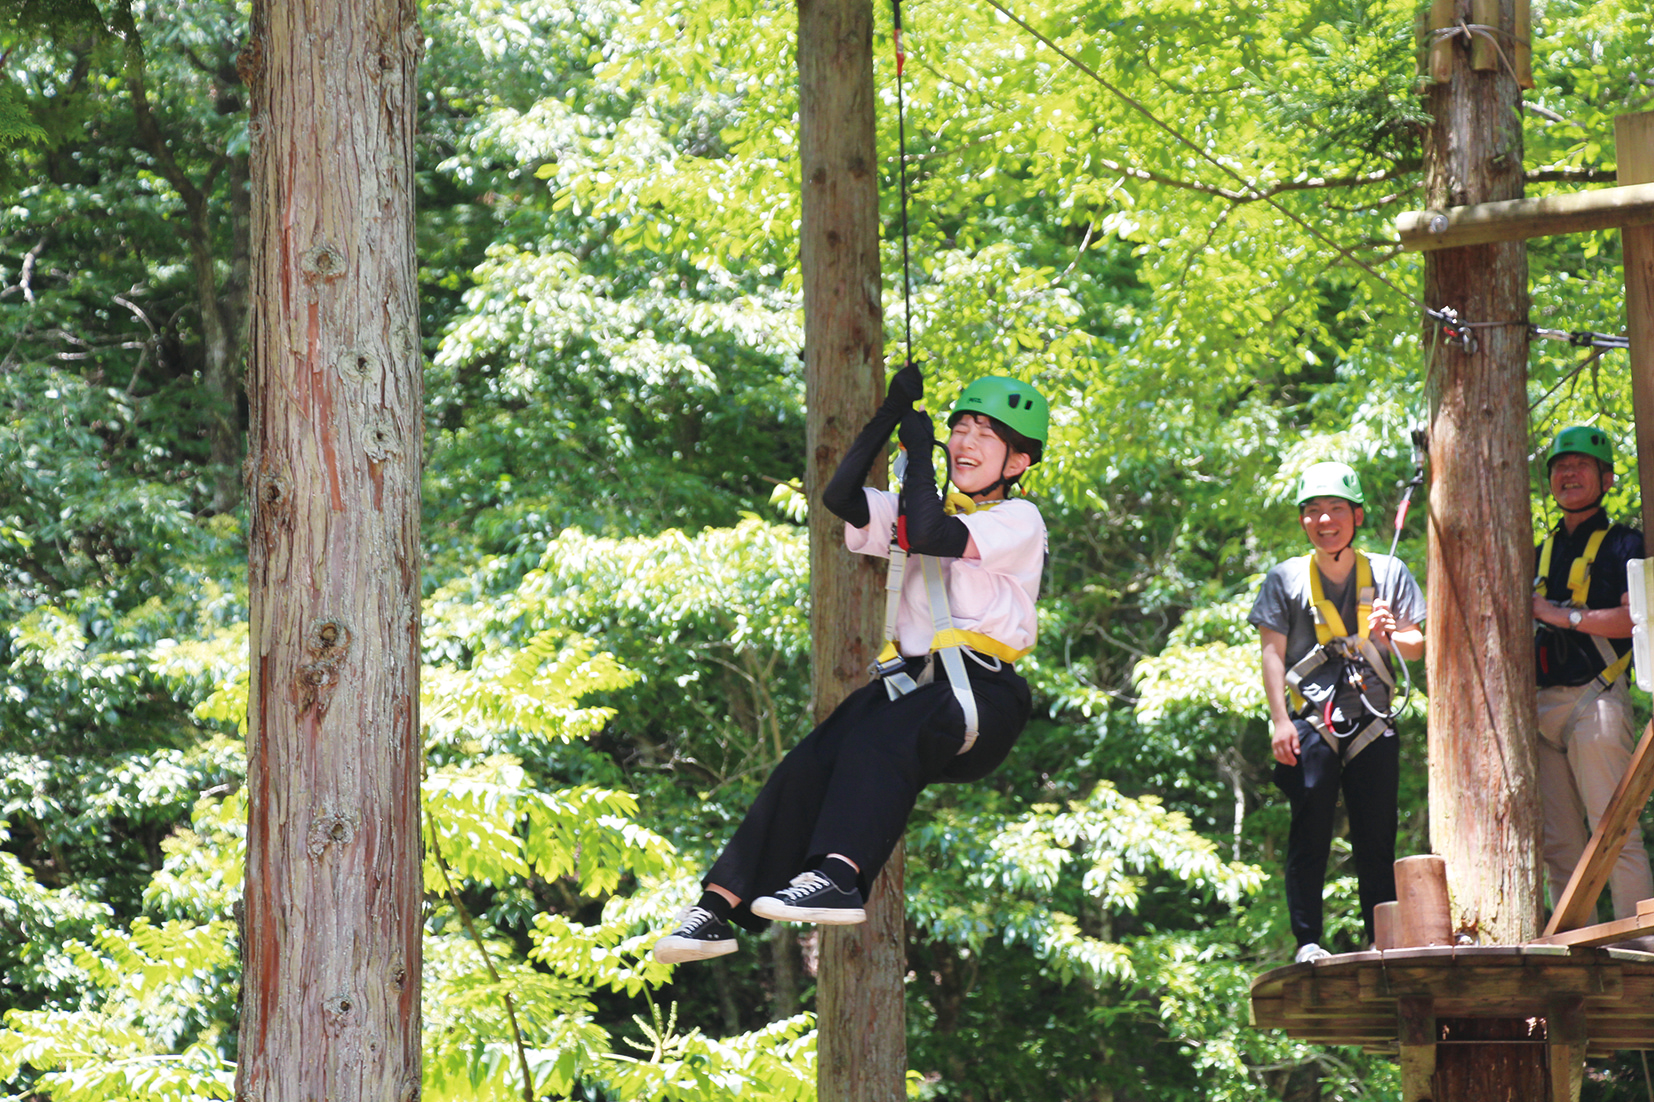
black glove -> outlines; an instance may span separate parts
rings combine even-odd
[[[886,402],[897,401],[903,403],[901,412],[905,413],[923,398],[923,377],[916,364],[910,361],[890,379],[887,391]]]
[[[923,411],[911,410],[902,416],[898,429],[898,437],[901,444],[907,451],[910,471],[915,462],[922,459],[927,469],[933,469],[930,453],[934,444],[934,427],[929,415]],[[934,486],[934,474],[931,479]]]
[[[912,411],[913,404],[923,394],[923,380],[918,368],[910,363],[896,373],[891,380],[884,401],[844,455],[822,494],[822,502],[828,510],[854,527],[865,527],[870,519],[863,488],[874,462],[900,420]],[[927,439],[930,433],[929,420],[925,418]]]

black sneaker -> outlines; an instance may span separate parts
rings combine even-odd
[[[653,954],[656,960],[663,963],[679,963],[713,958],[733,953],[737,947],[736,939],[730,926],[702,907],[690,906],[677,916],[678,927],[655,943]]]
[[[858,924],[867,921],[860,893],[853,889],[847,892],[837,887],[832,880],[816,871],[807,871],[796,876],[788,887],[771,896],[763,896],[752,900],[751,913],[765,919],[838,925]]]

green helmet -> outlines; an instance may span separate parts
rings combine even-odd
[[[1032,386],[1004,376],[986,376],[973,381],[962,392],[949,416],[948,423],[950,427],[967,413],[983,414],[1000,422],[1038,445],[1031,457],[1037,463],[1048,436],[1049,405]]]
[[[1597,459],[1611,468],[1613,464],[1612,444],[1608,436],[1602,430],[1586,426],[1573,426],[1560,431],[1554,439],[1547,456],[1546,466],[1547,472],[1557,459],[1566,454],[1583,454]]]
[[[1296,495],[1296,504],[1300,508],[1314,498],[1325,496],[1342,498],[1359,507],[1364,507],[1364,495],[1356,472],[1349,465],[1339,462],[1321,462],[1308,467],[1300,477]]]

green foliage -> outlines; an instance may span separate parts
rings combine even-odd
[[[1053,399],[1053,446],[1025,482],[1051,526],[1038,651],[1018,665],[1036,691],[1036,717],[1009,763],[983,785],[926,793],[911,830],[910,1051],[917,1096],[954,1099],[1390,1097],[1396,1081],[1386,1060],[1301,1046],[1245,1027],[1248,978],[1290,949],[1277,874],[1287,815],[1275,794],[1247,606],[1260,573],[1303,547],[1285,489],[1307,463],[1341,457],[1363,471],[1374,548],[1414,465],[1406,432],[1424,419],[1416,257],[1394,255],[1391,217],[1420,200],[1423,116],[1414,81],[1412,2],[1048,4],[1009,7],[1201,150],[1197,152],[986,4],[909,7],[905,42],[914,347],[934,410],[976,374],[1001,371],[1034,381]],[[787,11],[735,0],[438,0],[423,7],[418,229],[427,386],[426,571],[427,1096],[459,1100],[516,1095],[525,1061],[537,1092],[595,1098],[809,1098],[814,1075],[808,975],[781,938],[710,968],[664,969],[644,954],[774,762],[809,726],[806,503],[793,489],[804,467],[794,25]],[[236,61],[246,9],[220,3],[121,6],[119,36],[88,5],[28,2],[5,6],[0,34],[0,416],[0,1074],[11,1092],[67,1099],[226,1097],[235,1048],[233,908],[240,894],[246,689],[245,535],[213,455],[244,414],[213,388],[199,277],[210,274],[233,341],[245,302],[247,125]],[[1614,116],[1648,106],[1649,12],[1631,0],[1566,1],[1537,13],[1534,88],[1522,117],[1531,195],[1609,180]],[[1607,232],[1532,243],[1532,318],[1556,329],[1624,330],[1618,239]],[[1529,378],[1533,453],[1564,423],[1599,423],[1632,455],[1631,398],[1621,359],[1537,341]],[[893,76],[885,11],[874,33],[887,360],[904,357]],[[1340,847],[1328,891],[1331,938],[1354,944],[1353,880]],[[1424,843],[1423,754],[1403,762],[1404,848]],[[163,145],[145,139],[132,105],[138,57]],[[1425,545],[1416,507],[1400,554],[1421,565]],[[1621,516],[1638,509],[1635,480],[1623,478],[1608,503]],[[1422,746],[1418,696],[1403,745]],[[1550,522],[1536,461],[1535,523]]]
[[[0,1081],[15,1081],[25,1068],[37,1071],[33,1087],[53,1097],[84,1102],[137,1098],[181,1102],[198,1099],[227,1099],[233,1097],[234,1069],[222,1056],[222,1021],[202,1020],[196,1011],[224,1001],[217,995],[234,976],[233,923],[167,923],[157,926],[140,917],[126,933],[106,929],[75,955],[102,1003],[97,1010],[7,1011],[0,1034]]]

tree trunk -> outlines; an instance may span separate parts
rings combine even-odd
[[[1451,306],[1471,328],[1471,347],[1437,336],[1427,319],[1423,337],[1432,354],[1428,383],[1431,404],[1429,541],[1430,817],[1432,847],[1446,858],[1456,926],[1485,942],[1516,943],[1537,935],[1541,908],[1540,817],[1537,791],[1531,598],[1534,534],[1529,511],[1527,387],[1528,317],[1526,245],[1518,242],[1440,250],[1425,257],[1425,304],[1433,310]],[[1467,50],[1455,42],[1451,81],[1433,86],[1428,99],[1434,120],[1426,145],[1428,204],[1433,208],[1521,198],[1523,186],[1519,91],[1509,70],[1472,71]],[[1503,26],[1513,26],[1512,0],[1503,0]]]
[[[143,37],[129,9],[119,9],[114,20],[125,41],[127,85],[132,102],[135,127],[158,172],[175,188],[186,211],[182,226],[195,280],[195,300],[201,328],[203,362],[201,376],[208,411],[207,428],[214,489],[208,508],[215,513],[231,512],[239,502],[237,466],[240,455],[237,423],[240,386],[235,369],[240,356],[245,306],[246,256],[242,233],[245,229],[247,166],[243,157],[226,155],[201,184],[191,179],[174,157],[172,136],[163,131],[149,103],[147,65]],[[228,167],[233,249],[228,280],[221,288],[214,249],[213,176]],[[232,113],[239,107],[236,96],[220,94],[219,113]],[[233,85],[238,73],[232,70],[215,74],[225,86]]]
[[[805,481],[809,497],[813,651],[812,702],[818,723],[847,693],[867,682],[867,668],[879,649],[883,581],[882,562],[845,551],[840,522],[815,505],[839,458],[882,397],[883,371],[871,10],[869,0],[799,0],[800,149],[803,190],[801,253],[804,292],[808,462]],[[818,1089],[821,1102],[898,1102],[905,1097],[903,850],[898,847],[873,890],[865,926],[824,928],[818,994]]]
[[[415,73],[423,41],[412,0],[316,0],[296,5],[257,0],[243,66],[252,87],[252,319],[249,380],[250,618],[249,797],[238,1099],[253,1102],[411,1102],[420,1092],[421,894],[419,777],[421,367],[418,352],[412,197]]]
[[[1531,603],[1533,530],[1529,511],[1527,395],[1528,315],[1526,243],[1513,241],[1426,253],[1424,300],[1430,309],[1452,308],[1469,327],[1469,343],[1443,338],[1427,318],[1423,335],[1431,356],[1427,380],[1431,411],[1428,568],[1430,828],[1432,848],[1446,858],[1455,927],[1485,943],[1520,943],[1537,935],[1541,913],[1540,814],[1538,801]],[[1520,198],[1523,190],[1520,91],[1509,69],[1472,70],[1467,44],[1455,38],[1450,47],[1450,79],[1432,86],[1427,99],[1434,120],[1426,141],[1426,195],[1431,209]],[[1443,1102],[1544,1097],[1543,1045],[1444,1046],[1435,1075],[1435,1096]],[[1451,1020],[1439,1023],[1449,1037],[1499,1036],[1501,1023]],[[1515,26],[1513,0],[1501,0],[1499,26]],[[1451,21],[1477,22],[1462,2]]]

